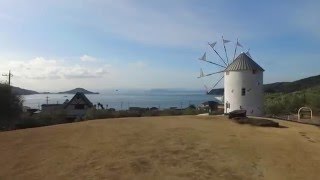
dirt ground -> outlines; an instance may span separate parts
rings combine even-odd
[[[273,179],[286,180],[284,179],[320,179],[320,128],[315,126],[283,121],[277,121],[288,128],[271,128],[255,127],[248,125],[242,125],[229,121],[223,117],[211,116],[177,116],[175,117],[155,117],[114,119],[98,120],[6,132],[0,132],[0,179],[132,179],[136,180],[145,179],[233,179]]]

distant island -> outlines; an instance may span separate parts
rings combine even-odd
[[[315,87],[320,86],[320,75],[316,75],[318,76],[314,76],[306,78],[291,82],[278,82],[269,84],[265,84],[263,88],[265,93],[289,93],[297,91],[299,91]],[[217,89],[213,89],[209,92],[206,94],[213,95],[217,95],[221,96],[224,94],[224,90],[223,88],[219,88]]]
[[[83,88],[77,88],[67,91],[57,93],[59,94],[77,94],[75,93],[80,92],[86,94],[99,94],[99,92],[92,92],[87,90]]]
[[[27,95],[38,94],[40,93],[32,90],[29,90],[17,87],[12,86],[12,91],[14,94],[21,95]]]
[[[81,92],[85,94],[99,94],[99,92],[92,92],[87,90],[83,88],[77,88],[67,91],[60,92],[56,93],[52,92],[39,92],[31,90],[21,88],[17,87],[14,87],[13,85],[12,89],[13,93],[19,95],[25,95],[42,94],[76,94],[77,92]]]

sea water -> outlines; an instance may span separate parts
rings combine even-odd
[[[209,101],[218,101],[222,98],[212,95],[208,95],[201,91],[176,91],[172,92],[168,91],[164,92],[142,91],[138,92],[131,92],[129,91],[125,92],[121,92],[115,91],[113,92],[106,92],[98,94],[86,94],[86,97],[94,104],[101,103],[104,107],[113,108],[117,110],[125,110],[129,107],[143,107],[147,108],[156,107],[162,109],[173,107],[181,108],[185,108],[192,104],[197,106],[204,102]],[[70,94],[37,94],[33,95],[28,95],[22,96],[24,100],[24,106],[40,109],[42,104],[46,104],[48,99],[48,104],[59,104],[63,103],[66,99],[71,100],[74,95]]]

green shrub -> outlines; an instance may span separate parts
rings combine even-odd
[[[270,94],[266,94],[265,97],[265,112],[268,114],[273,114],[275,115],[293,113],[297,113],[298,109],[304,106],[308,106],[309,107],[313,110],[314,114],[319,114],[320,112],[320,87],[315,87],[317,88],[313,88],[297,92],[290,93],[286,94],[280,93]]]
[[[182,111],[183,116],[184,115],[194,115],[199,114],[199,111],[194,108],[191,107],[190,109],[190,107],[185,109]]]
[[[73,122],[73,120],[69,120],[68,121],[66,112],[63,110],[59,110],[61,111],[56,111],[52,113],[41,113],[32,115],[32,116],[28,113],[24,113],[19,120],[16,121],[15,126],[16,129],[28,128],[45,126],[59,124],[71,122]]]
[[[47,122],[44,121],[36,118],[30,117],[29,118],[25,118],[21,119],[20,120],[16,122],[15,127],[17,129],[23,129],[28,128],[39,127],[48,125]]]

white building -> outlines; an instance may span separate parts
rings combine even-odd
[[[241,53],[226,69],[224,73],[224,110],[226,114],[232,111],[242,109],[247,111],[247,115],[260,116],[264,114],[263,109],[264,100],[263,85],[263,73],[264,69],[255,62],[245,53]]]

